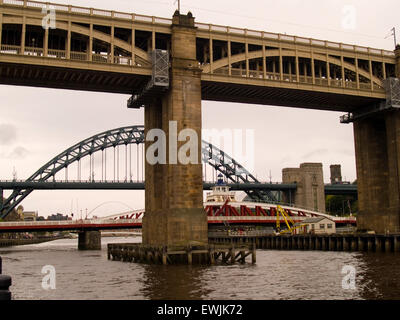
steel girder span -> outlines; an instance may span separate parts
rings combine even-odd
[[[103,151],[108,148],[116,148],[117,146],[135,144],[143,144],[145,140],[144,131],[144,126],[128,126],[107,131],[97,134],[74,145],[64,151],[49,161],[28,178],[27,181],[47,181],[54,180],[56,174],[73,163],[79,161],[83,158],[90,157],[96,152]],[[202,141],[202,162],[209,165],[225,176],[227,180],[236,183],[259,183],[259,181],[247,170],[240,164],[227,154],[215,146],[208,142]],[[26,198],[34,189],[15,189],[7,199],[0,203],[0,218],[4,218]],[[266,190],[247,190],[246,192],[250,198],[256,201],[262,201],[277,202],[277,200],[271,192]]]

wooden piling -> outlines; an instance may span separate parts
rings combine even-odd
[[[363,238],[359,236],[358,238],[357,236],[358,244],[358,251],[365,251],[364,239]]]
[[[398,238],[398,236],[394,236],[393,241],[393,251],[395,252],[399,252],[400,250],[400,246],[399,243],[400,245],[399,241],[400,242]]]
[[[392,251],[391,245],[391,241],[390,237],[386,237],[384,247],[385,245],[385,252],[388,253]]]
[[[368,252],[372,252],[373,250],[374,244],[373,242],[375,238],[367,238],[367,250]]]

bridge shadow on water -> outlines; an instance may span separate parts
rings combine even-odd
[[[176,265],[169,266],[155,265],[143,265],[143,278],[139,281],[143,283],[141,290],[143,295],[146,299],[159,300],[200,300],[205,298],[213,290],[207,289],[207,284],[203,277],[210,267],[204,266],[198,266]]]
[[[359,288],[359,294],[362,299],[371,300],[381,299],[388,300],[396,300],[400,299],[400,254],[390,253],[363,253],[359,258],[361,265],[360,270],[356,270],[356,284]]]

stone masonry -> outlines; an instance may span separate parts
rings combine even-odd
[[[166,95],[149,106],[145,106],[145,135],[151,128],[162,128],[167,135],[167,163],[169,159],[169,121],[177,121],[178,134],[181,130],[188,128],[195,130],[198,136],[198,164],[161,164],[151,165],[146,160],[145,175],[146,186],[145,193],[145,202],[146,212],[143,222],[143,245],[206,245],[208,241],[208,231],[207,218],[203,206],[201,151],[201,70],[196,58],[196,38],[194,20],[191,14],[181,15],[177,11],[173,17],[171,45],[171,58],[170,89]],[[186,142],[177,142],[178,150]],[[154,142],[146,142],[146,149]]]
[[[297,206],[320,212],[325,212],[325,196],[322,165],[321,163],[302,163],[299,168],[286,168],[282,170],[282,179],[283,183],[297,183],[297,188],[295,194],[290,197],[285,193],[284,202],[289,202],[289,200]]]

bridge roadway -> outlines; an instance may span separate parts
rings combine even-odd
[[[142,228],[142,217],[138,219],[95,219],[56,221],[35,221],[13,222],[0,222],[0,233],[38,232],[65,231],[77,231],[81,232],[88,231],[111,230],[120,229],[131,229]],[[209,225],[216,224],[229,224],[233,225],[238,224],[267,225],[274,225],[276,222],[276,217],[270,216],[207,216],[208,222]],[[335,222],[341,224],[355,224],[355,219],[337,217]],[[292,218],[294,223],[299,222],[309,217],[304,216],[304,217],[297,216]],[[280,218],[281,226],[285,223],[284,219]]]
[[[145,190],[145,182],[116,182],[108,181],[106,182],[96,181],[26,181],[0,180],[0,190],[15,189],[51,190]],[[231,190],[239,191],[256,190],[281,191],[295,191],[297,187],[296,184],[270,183],[261,182],[259,183],[249,183],[244,182],[240,183],[227,183]],[[349,184],[325,184],[325,195],[357,195],[357,185]],[[216,183],[208,182],[203,182],[203,190],[210,190]]]
[[[244,103],[252,103],[351,112],[379,103],[386,99],[383,79],[395,76],[396,53],[390,51],[309,38],[195,22],[196,59],[201,67],[201,94],[203,100],[226,101]],[[171,49],[172,19],[68,5],[25,0],[0,0],[0,72],[0,83],[7,84],[129,94],[140,92],[152,75],[152,63],[149,53],[156,49]],[[55,29],[42,29],[42,20],[49,11],[41,12],[49,4],[56,12]]]

